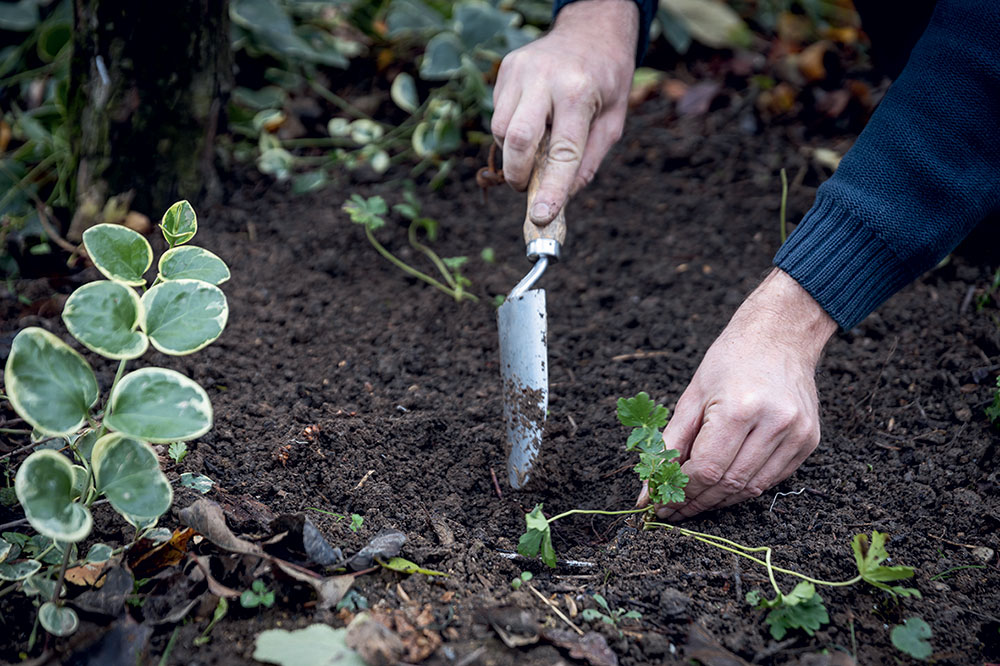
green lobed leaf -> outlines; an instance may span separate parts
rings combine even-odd
[[[178,245],[182,245],[190,241],[195,235],[198,229],[197,216],[191,204],[185,199],[172,205],[163,215],[160,226],[162,232],[165,239],[172,248]]]
[[[145,334],[135,330],[142,317],[142,305],[138,294],[131,288],[120,282],[103,280],[86,284],[76,290],[67,300],[62,314],[62,318],[69,332],[87,348],[107,358],[119,360],[137,358],[147,351],[149,342]]]
[[[97,378],[84,358],[54,335],[40,328],[30,327],[20,331],[13,341],[5,368],[6,392],[14,410],[38,431],[49,436],[65,436],[73,433],[86,423],[90,408],[98,401]]]
[[[4,563],[0,564],[0,580],[7,581],[17,581],[24,580],[36,573],[42,568],[42,563],[37,560],[29,559],[13,563]]]
[[[386,214],[388,210],[385,200],[380,196],[376,195],[366,199],[358,194],[352,194],[349,200],[342,205],[342,210],[348,214],[352,222],[362,225],[373,231],[384,226],[385,221],[382,215]]]
[[[776,640],[781,640],[790,629],[801,629],[811,636],[824,624],[829,623],[829,616],[820,596],[815,591],[815,586],[807,581],[800,581],[789,595],[779,594],[775,600],[760,599],[759,593],[753,597],[758,608],[772,608],[766,619],[772,637]],[[751,594],[747,594],[747,600],[752,603]]]
[[[873,530],[870,544],[866,534],[856,534],[852,541],[852,548],[859,573],[866,582],[895,596],[923,598],[918,589],[899,586],[890,586],[885,583],[910,578],[914,575],[914,568],[905,566],[893,566],[887,567],[881,565],[889,556],[885,547],[888,537],[888,533],[882,533]]]
[[[549,523],[542,512],[542,504],[538,504],[530,513],[526,514],[526,532],[519,538],[518,553],[526,557],[532,558],[540,554],[543,562],[548,566],[554,568],[557,562],[555,553],[551,538],[551,528]]]
[[[74,610],[66,606],[58,605],[48,600],[40,607],[38,615],[39,622],[47,632],[55,636],[64,637],[73,634],[79,626],[79,620]]]
[[[228,320],[228,305],[224,293],[217,287],[201,280],[187,279],[178,279],[164,282],[153,287],[142,296],[144,316],[141,326],[156,349],[169,355],[187,355],[202,349],[220,336]]]
[[[213,412],[207,393],[195,382],[178,372],[162,368],[144,368],[125,375],[119,382],[109,400],[109,412],[105,419],[105,425],[114,430],[143,441],[157,443],[166,443],[193,439],[205,434],[212,426]]]
[[[219,285],[229,280],[231,276],[230,270],[224,261],[212,252],[196,246],[184,246],[170,249],[161,256],[158,265],[159,276],[164,280],[194,279],[203,281],[213,285]]]
[[[912,617],[904,620],[902,624],[893,628],[890,635],[893,645],[902,652],[918,660],[926,660],[934,652],[928,639],[932,637],[931,627],[920,617]]]
[[[111,433],[100,438],[94,447],[92,461],[97,491],[107,497],[114,509],[125,516],[134,524],[146,523],[159,517],[169,509],[173,495],[171,485],[160,469],[156,454],[149,444],[119,433]]]
[[[646,392],[641,392],[633,398],[619,398],[617,402],[617,415],[620,422],[627,427],[650,428],[657,428],[661,429],[666,426],[670,411],[662,405],[656,405]]]
[[[366,666],[366,662],[355,652],[347,647],[345,641],[347,629],[335,629],[325,624],[314,624],[303,629],[291,632],[281,629],[274,629],[261,632],[256,638],[253,659],[263,662],[285,666]]]
[[[143,286],[146,282],[143,276],[152,263],[153,255],[152,249],[144,237],[137,232],[123,226],[114,224],[98,224],[86,230],[83,234],[83,240],[87,251],[96,268],[107,278],[119,281],[131,286]]]
[[[83,504],[73,501],[74,472],[71,463],[61,454],[48,450],[33,452],[20,466],[15,478],[15,490],[27,518],[32,527],[42,535],[51,539],[64,542],[77,542],[85,538],[91,531],[92,519],[90,512]]]

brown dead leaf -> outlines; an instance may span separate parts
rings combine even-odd
[[[570,658],[585,661],[592,666],[618,666],[618,660],[616,655],[609,647],[606,640],[601,634],[591,631],[581,636],[572,631],[560,629],[554,629],[543,632],[543,637],[554,645],[568,651]]]
[[[99,563],[87,563],[83,565],[66,569],[65,576],[66,581],[75,585],[87,587],[99,587],[96,584],[100,578],[107,562]]]
[[[695,116],[707,113],[722,87],[720,83],[713,81],[703,81],[688,88],[684,95],[677,103],[677,112],[683,116]]]
[[[210,560],[208,556],[198,556],[191,553],[190,557],[196,564],[200,573],[204,578],[210,592],[217,597],[235,598],[239,597],[241,593],[217,581],[211,574]]]
[[[832,45],[828,42],[824,40],[812,44],[802,51],[797,61],[799,71],[803,76],[807,82],[816,82],[825,80],[827,77],[827,70],[825,64],[826,55]]]
[[[179,563],[186,556],[188,549],[188,543],[195,534],[194,530],[190,529],[175,530],[169,540],[157,543],[143,538],[130,549],[126,558],[126,564],[137,578],[148,578],[163,570]]]
[[[443,593],[440,598],[440,603],[450,603],[454,599],[455,595],[455,590],[448,590]]]
[[[688,89],[688,85],[679,79],[667,79],[662,86],[662,94],[673,102],[676,102],[683,98]]]
[[[12,131],[10,125],[6,122],[0,119],[0,153],[5,152],[12,136]]]
[[[373,617],[397,634],[405,648],[405,661],[412,663],[417,663],[426,659],[442,645],[443,641],[440,635],[437,631],[427,628],[436,624],[430,605],[426,604],[418,611],[413,605],[402,609],[379,609],[373,612]]]
[[[264,552],[259,545],[239,538],[227,527],[222,509],[216,502],[202,498],[179,512],[180,520],[186,525],[202,535],[217,546],[225,550],[236,553],[263,556]]]
[[[279,571],[292,579],[309,585],[317,592],[317,609],[326,610],[334,608],[349,590],[354,580],[354,576],[349,574],[336,576],[323,577],[279,559],[275,558],[272,561]]]
[[[399,662],[406,649],[401,639],[387,627],[367,613],[361,613],[355,617],[347,628],[345,642],[348,647],[357,652],[369,666],[393,666]]]
[[[696,623],[691,623],[685,648],[685,657],[690,660],[697,660],[705,666],[750,666],[747,662],[725,648],[703,627]]]

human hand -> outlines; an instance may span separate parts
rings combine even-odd
[[[634,65],[639,19],[637,5],[631,0],[579,0],[564,7],[559,13],[552,30],[541,38],[507,55],[501,63],[494,92],[494,110],[491,129],[496,140],[503,149],[503,178],[520,192],[526,189],[547,124],[552,123],[544,175],[529,215],[537,225],[546,225],[554,219],[570,195],[589,183],[607,152],[620,137],[623,129]]]
[[[820,430],[814,373],[824,346],[838,326],[794,279],[779,269],[775,269],[740,307],[720,336],[710,347],[662,434],[667,448],[678,449],[683,470],[690,478],[684,503],[659,506],[656,513],[662,519],[674,522],[707,510],[721,508],[758,495],[791,475],[820,442]]]

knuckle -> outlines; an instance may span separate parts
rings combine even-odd
[[[747,498],[755,498],[761,496],[771,484],[764,485],[758,482],[750,482],[741,490],[741,495]]]
[[[718,484],[720,486],[730,494],[735,494],[744,490],[748,483],[748,479],[744,476],[738,473],[731,474],[727,473],[720,480]]]
[[[513,150],[518,152],[527,151],[532,147],[534,140],[534,136],[530,129],[522,125],[517,125],[508,127],[504,139],[504,144]]]
[[[712,486],[717,485],[724,476],[725,472],[718,464],[712,463],[704,463],[687,472],[693,481],[706,486]]]
[[[793,427],[801,418],[800,412],[793,407],[787,406],[779,406],[772,409],[772,418],[778,430],[786,430]]]
[[[561,163],[568,163],[579,162],[582,156],[580,146],[574,141],[570,139],[562,138],[551,141],[548,151],[548,160]]]

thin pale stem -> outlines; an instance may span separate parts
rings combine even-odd
[[[420,242],[417,237],[417,223],[415,219],[409,226],[408,232],[409,242],[413,247],[427,256],[432,262],[453,290],[457,290],[458,286],[451,273],[437,254],[428,246]]]
[[[32,431],[28,429],[1,428],[0,428],[0,433],[5,434],[30,435]]]
[[[421,280],[440,290],[458,300],[460,300],[455,291],[439,281],[410,266],[396,257],[381,245],[374,236],[370,228],[365,226],[366,234],[369,241],[381,255],[402,271],[411,276]],[[470,293],[467,297],[474,298]]]
[[[342,110],[358,118],[373,120],[371,116],[362,111],[343,98],[335,94],[324,86],[309,78],[308,82],[310,86],[316,93]],[[378,124],[382,127],[382,122]]]
[[[665,523],[647,522],[645,527],[648,529],[657,527],[677,531],[685,535],[723,550],[740,556],[777,572],[796,577],[814,584],[832,587],[841,587],[853,585],[863,580],[860,575],[845,581],[827,581],[810,577],[795,571],[771,565],[767,562],[749,554],[753,552],[769,551],[770,547],[766,546],[758,547],[748,547],[726,539],[712,535],[697,532]],[[731,544],[732,547],[723,544]]]
[[[593,514],[600,515],[609,515],[614,516],[641,513],[649,510],[648,507],[627,510],[613,511],[595,510],[573,509],[557,515],[551,518],[547,519],[550,524],[555,521],[571,515]]]
[[[72,549],[72,544],[68,543],[64,543],[64,554],[62,563],[57,581],[51,602],[54,604],[59,605],[59,599],[65,578],[65,575],[70,558],[70,556]]]

